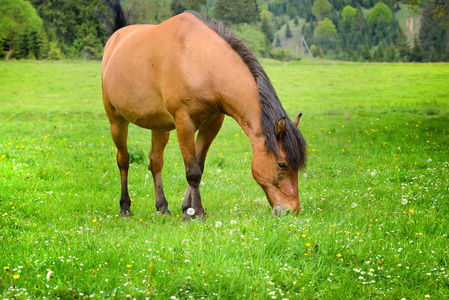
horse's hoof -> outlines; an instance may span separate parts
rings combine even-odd
[[[161,213],[162,215],[171,216],[171,212],[169,211],[168,207],[162,207],[161,209],[157,209],[157,211]]]
[[[206,221],[206,217],[205,213],[204,213],[197,215],[196,214],[192,215],[187,214],[187,212],[186,211],[183,215],[182,222],[186,222],[190,220],[197,219],[200,221]]]
[[[131,211],[128,209],[124,209],[123,211],[122,209],[119,216],[124,217],[131,217],[133,215]]]

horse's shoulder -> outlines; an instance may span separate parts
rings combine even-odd
[[[143,25],[140,24],[136,25],[130,25],[122,28],[118,30],[112,35],[110,39],[112,40],[113,39],[120,40],[125,38],[139,31],[140,31],[151,28],[151,27],[155,25]]]

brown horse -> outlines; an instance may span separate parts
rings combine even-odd
[[[117,161],[121,176],[120,216],[131,215],[127,183],[129,156],[127,149],[127,135],[129,122],[152,131],[149,169],[152,173],[156,195],[155,206],[163,214],[170,214],[162,183],[163,152],[169,138],[169,131],[175,130],[183,158],[188,186],[182,207],[186,219],[188,208],[194,208],[196,216],[205,217],[199,188],[208,149],[222,125],[225,114],[236,120],[249,138],[253,150],[252,169],[253,177],[263,189],[275,213],[291,210],[299,213],[298,184],[298,170],[306,164],[306,144],[298,128],[301,114],[292,122],[286,114],[270,81],[257,59],[230,31],[193,12],[185,12],[157,25],[131,25],[116,31],[106,44],[102,64],[102,84],[104,107],[110,122],[112,137],[117,149]],[[199,130],[196,141],[194,135]]]

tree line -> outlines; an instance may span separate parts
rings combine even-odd
[[[431,5],[430,0],[424,0],[421,5],[424,12],[419,33],[412,42],[408,41],[404,32],[394,14],[401,8],[396,0],[383,1],[375,0],[174,0],[120,0],[121,4],[127,13],[130,23],[157,24],[185,10],[194,10],[234,28],[234,32],[242,38],[250,49],[257,55],[282,59],[300,59],[298,55],[282,46],[293,36],[292,31],[303,36],[314,56],[356,61],[449,61],[449,32],[445,18],[436,19],[432,14],[433,9],[426,9],[425,5]],[[110,35],[108,28],[112,12],[109,5],[113,0],[0,0],[0,58],[5,59],[101,59],[103,48]]]

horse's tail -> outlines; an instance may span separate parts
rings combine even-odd
[[[107,17],[103,12],[99,11],[96,9],[102,16],[106,23],[107,24],[105,24],[109,31],[111,35],[117,30],[130,24],[130,12],[125,13],[120,3],[120,0],[104,0],[104,2],[108,5],[112,12],[112,19],[111,17]]]

